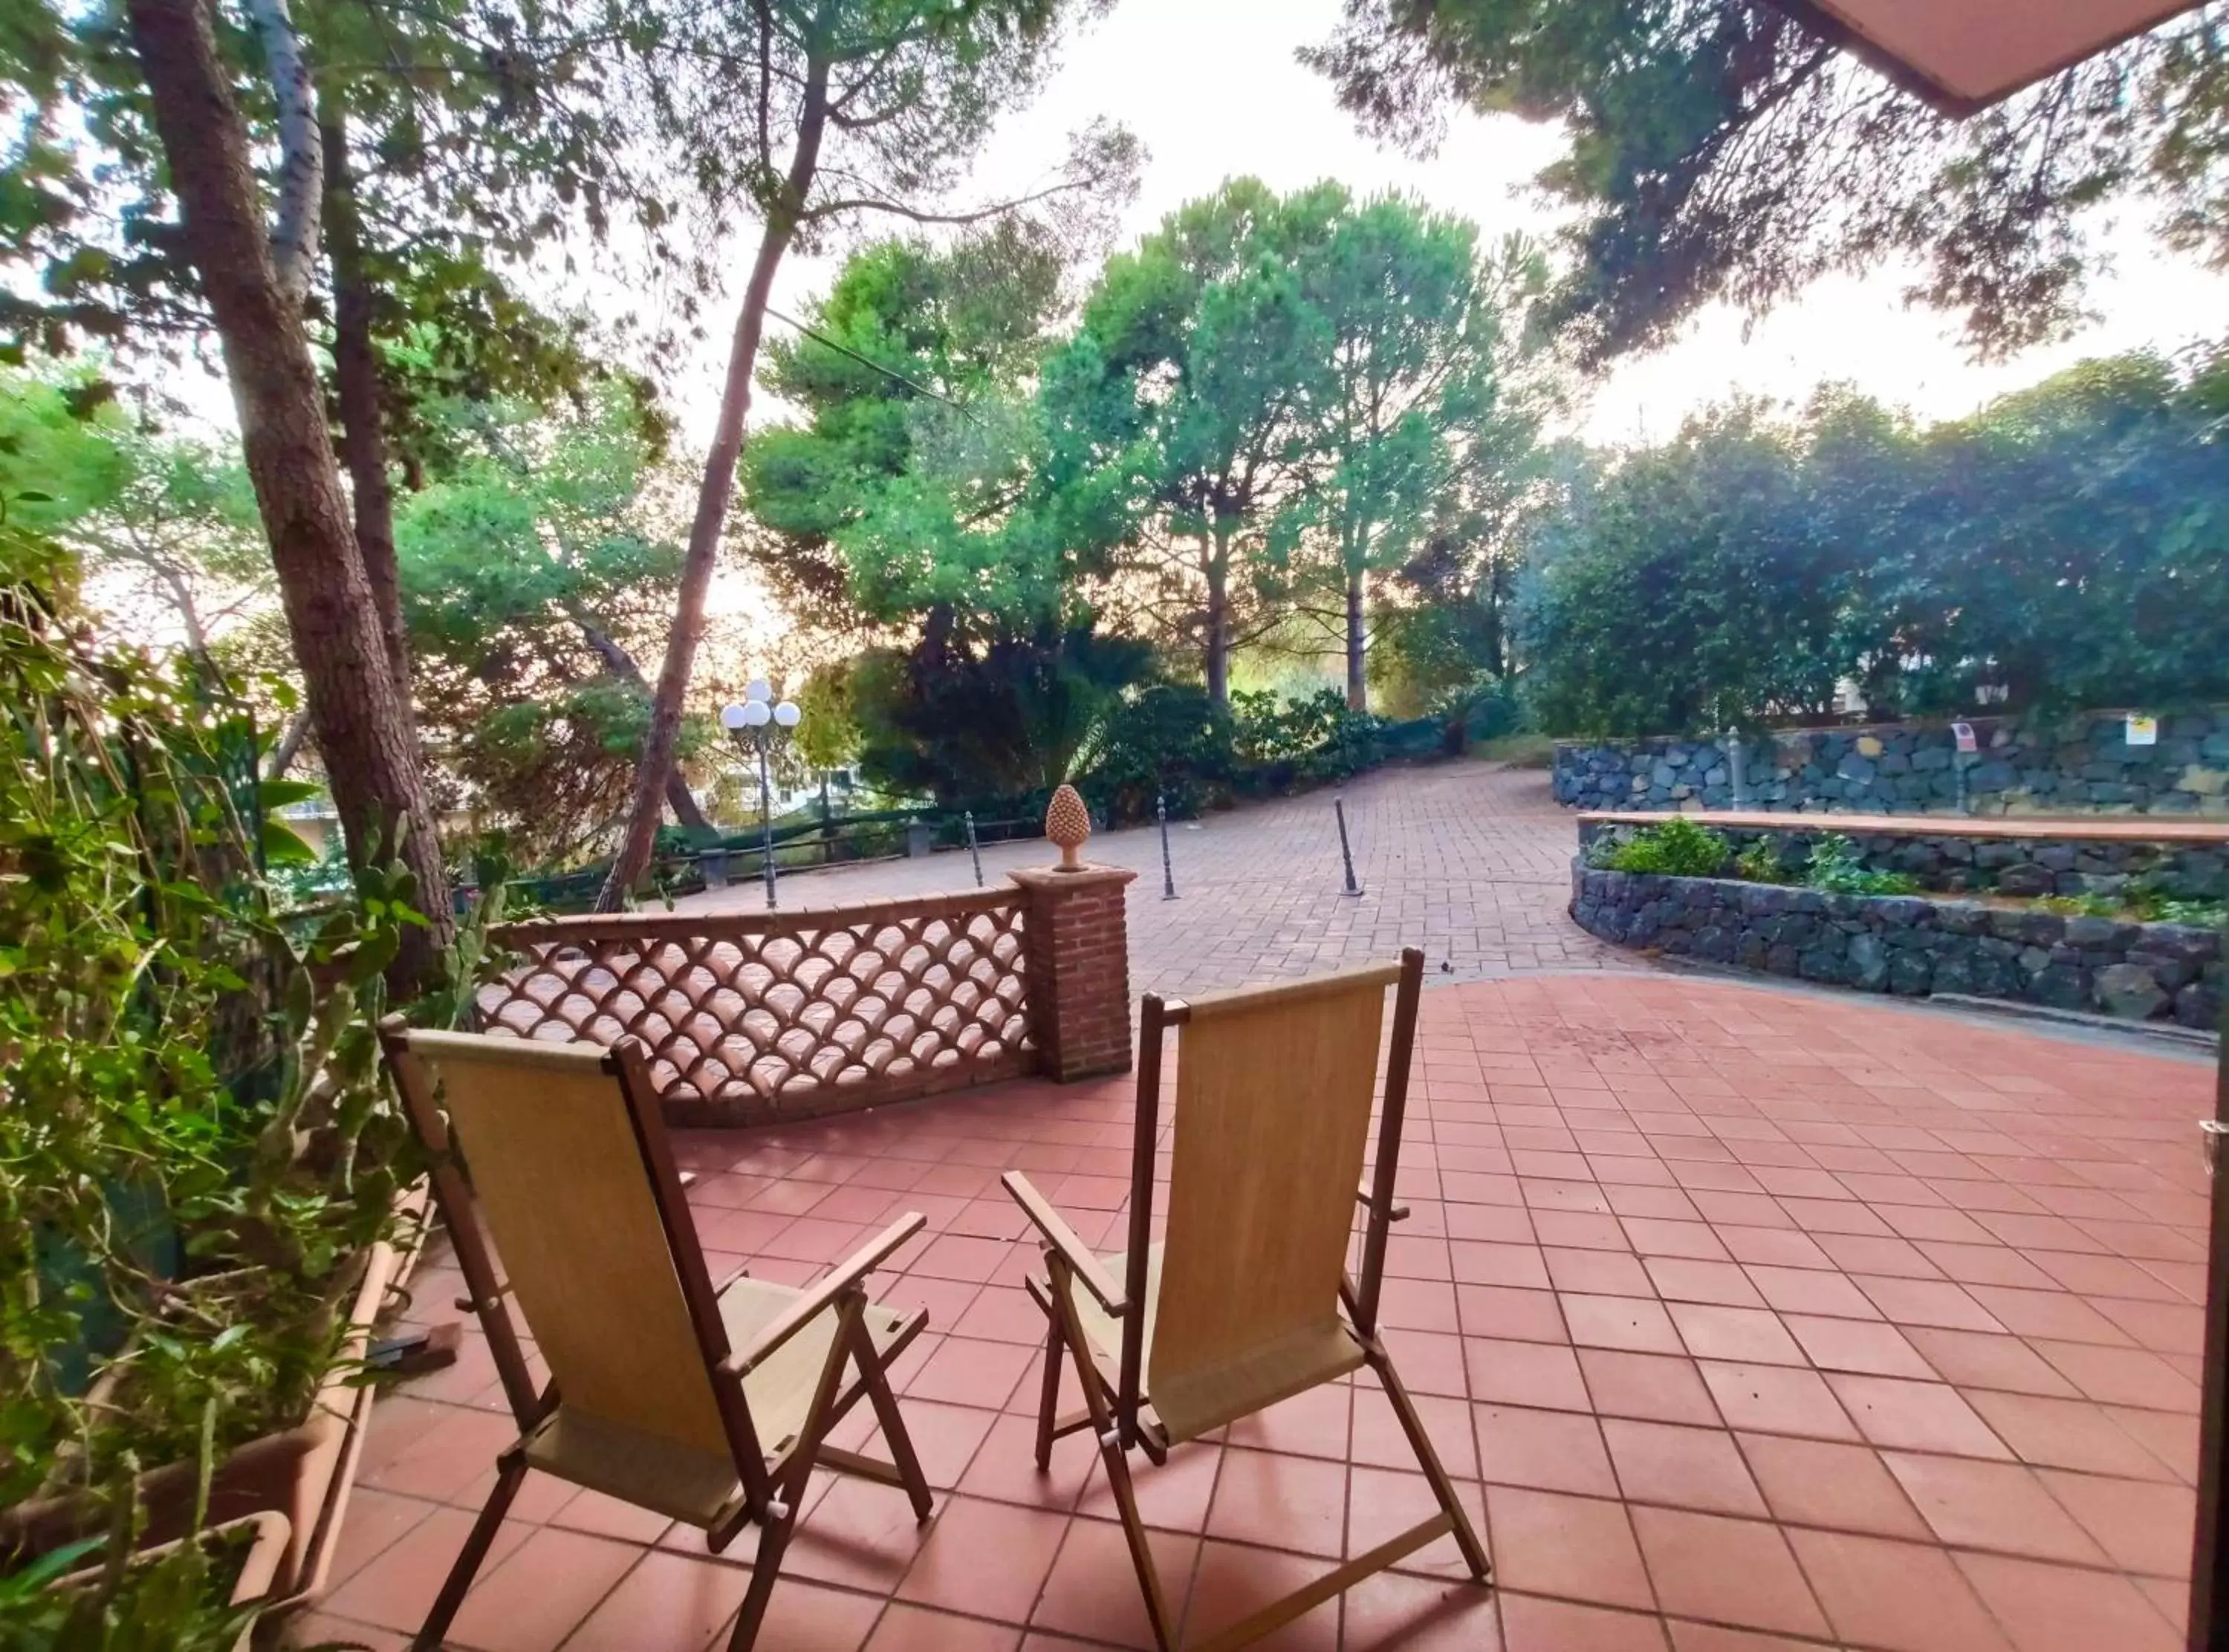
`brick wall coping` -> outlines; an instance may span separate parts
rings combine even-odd
[[[2229,845],[2229,822],[2177,818],[2158,815],[2138,816],[2082,816],[1879,815],[1816,811],[1766,811],[1713,810],[1682,812],[1605,810],[1577,812],[1577,823],[1650,826],[1677,817],[1733,829],[1877,834],[1901,836],[1950,836],[1983,839],[2053,840],[2078,839]]]

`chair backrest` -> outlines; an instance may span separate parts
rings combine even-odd
[[[408,1034],[408,1049],[432,1078],[468,1170],[477,1207],[530,1334],[549,1367],[564,1412],[726,1456],[732,1447],[707,1367],[727,1352],[716,1323],[692,1312],[681,1268],[703,1273],[678,1183],[665,1155],[654,1101],[626,1082],[626,1061],[600,1046],[420,1031]]]
[[[1339,1295],[1371,1123],[1386,987],[1402,978],[1401,965],[1352,970],[1294,983],[1202,996],[1172,1016],[1180,1021],[1173,1156],[1147,1386],[1158,1411],[1177,1433],[1188,1436],[1209,1416],[1240,1416],[1360,1361],[1339,1325]]]

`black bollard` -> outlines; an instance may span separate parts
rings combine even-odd
[[[1364,892],[1357,880],[1352,861],[1342,797],[1335,797],[1334,805],[1338,823],[1345,880],[1344,895],[1358,897]]]
[[[1164,869],[1164,900],[1178,899],[1173,881],[1165,797],[1157,793],[1157,813]]]

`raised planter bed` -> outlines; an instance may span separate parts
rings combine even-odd
[[[2171,924],[2142,924],[1955,899],[1853,895],[1717,878],[1682,877],[1602,869],[1574,859],[1571,915],[1591,933],[1614,943],[1863,990],[1911,996],[1945,994],[1995,998],[2211,1029],[2219,1021],[2225,989],[2223,939],[2219,932]]]

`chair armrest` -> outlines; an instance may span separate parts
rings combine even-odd
[[[923,1229],[927,1220],[921,1213],[906,1213],[835,1267],[826,1276],[806,1290],[745,1350],[732,1354],[719,1368],[740,1378],[755,1369],[819,1315],[826,1311],[845,1291],[856,1287],[894,1252]]]
[[[1008,1171],[1002,1175],[1001,1182],[1050,1246],[1059,1252],[1069,1269],[1109,1315],[1120,1318],[1128,1310],[1124,1296],[1097,1258],[1021,1171]]]
[[[1387,1213],[1388,1222],[1398,1222],[1409,1220],[1410,1213],[1410,1207],[1405,1205],[1396,1204],[1390,1208]],[[1371,1192],[1367,1187],[1357,1189],[1356,1202],[1366,1210],[1374,1208]]]

